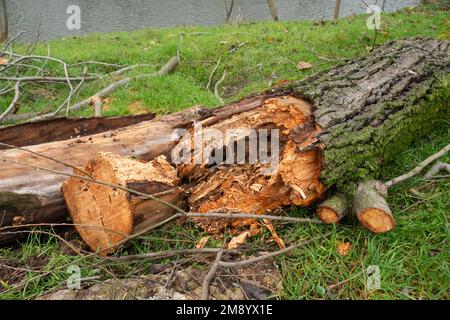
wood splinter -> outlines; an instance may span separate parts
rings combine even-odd
[[[384,183],[374,180],[370,180],[360,184],[357,189],[353,203],[353,210],[359,221],[370,230],[375,233],[382,233],[390,231],[394,229],[396,224],[391,211],[385,199],[387,192],[387,188]]]
[[[345,196],[341,193],[336,193],[318,205],[317,208],[316,213],[320,220],[327,224],[337,224],[342,218],[348,214],[348,209],[347,200]]]

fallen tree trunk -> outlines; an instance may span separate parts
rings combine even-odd
[[[288,204],[306,206],[323,197],[326,188],[334,186],[341,192],[351,196],[355,192],[357,183],[376,176],[380,164],[391,159],[414,139],[424,135],[435,125],[434,121],[449,116],[449,96],[450,46],[448,42],[422,38],[394,41],[375,50],[370,56],[356,59],[316,75],[218,109],[200,112],[192,110],[162,117],[117,131],[114,136],[92,135],[81,145],[69,140],[34,146],[29,148],[80,167],[104,151],[148,161],[164,154],[171,161],[174,151],[191,150],[190,160],[199,157],[200,162],[177,163],[178,175],[188,196],[189,208],[199,212],[233,212],[262,213]],[[10,225],[18,215],[23,224],[35,221],[53,221],[52,217],[66,217],[60,187],[65,178],[18,165],[5,163],[6,167],[0,174],[0,209],[7,218],[1,225]],[[259,144],[263,139],[279,143],[279,161],[266,163],[260,161],[229,164],[218,161],[218,151],[224,149],[223,158],[242,141],[254,139],[254,131]],[[239,130],[231,139],[219,143],[209,136],[198,152],[192,147],[195,141],[194,119],[204,127],[223,133],[229,130]],[[234,227],[245,225],[247,221],[221,221],[195,217],[197,223],[210,232],[218,232],[230,224]],[[31,156],[20,150],[2,150],[0,158],[29,163]],[[66,172],[70,169],[43,159],[33,159],[33,164]],[[177,141],[172,133],[178,128],[186,128],[190,134]],[[277,129],[280,135],[276,138],[268,132]],[[248,144],[244,144],[245,156],[249,155]],[[210,149],[208,144],[213,141],[216,147]]]

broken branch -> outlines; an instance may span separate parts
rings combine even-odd
[[[120,80],[109,85],[105,88],[98,92],[92,96],[70,107],[70,111],[76,111],[82,108],[95,103],[95,98],[101,99],[105,98],[117,90],[127,85],[134,79],[138,79],[144,77],[154,77],[167,75],[177,67],[180,61],[178,56],[174,56],[158,71],[152,74],[146,75],[141,75],[134,77],[128,77]]]
[[[9,106],[0,116],[0,122],[2,122],[8,115],[16,110],[16,106],[19,100],[20,96],[20,88],[21,82],[19,81],[17,81],[15,85],[15,94],[13,99]]]

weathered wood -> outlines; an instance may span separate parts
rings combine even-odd
[[[358,182],[377,175],[379,166],[384,162],[391,159],[415,139],[427,133],[437,119],[448,117],[450,112],[450,91],[448,83],[450,67],[450,46],[448,42],[422,38],[416,38],[389,43],[376,50],[369,56],[355,60],[309,78],[283,87],[286,95],[279,98],[278,102],[266,100],[261,108],[235,116],[222,123],[222,127],[228,127],[235,122],[239,124],[234,127],[256,127],[271,125],[282,129],[285,143],[281,152],[281,162],[276,172],[268,177],[260,172],[260,164],[208,169],[206,164],[181,166],[179,172],[183,178],[192,179],[198,183],[190,191],[189,204],[195,211],[204,212],[219,210],[258,213],[285,205],[307,205],[320,198],[325,187],[337,185],[337,189],[351,198]],[[235,222],[223,221],[219,223],[210,219],[195,218],[196,223],[209,232],[217,232],[228,226],[242,225],[242,221]],[[289,102],[287,111],[282,109],[283,99],[300,99],[313,105],[312,113],[304,112],[306,118],[296,117],[293,112],[301,102]],[[276,111],[283,121],[278,122],[275,116],[267,116],[268,106]],[[254,182],[264,191],[255,191],[252,187]],[[209,127],[221,129],[221,124]],[[269,192],[264,192],[266,187],[271,187]]]
[[[173,209],[166,206],[157,208],[154,201],[148,201],[144,199],[138,199],[124,190],[115,189],[78,178],[73,177],[63,183],[62,187],[67,207],[75,227],[83,239],[93,251],[98,251],[103,255],[111,253],[114,245],[123,241],[132,234],[164,219],[169,215],[173,213]],[[163,192],[166,198],[170,195],[170,200],[178,203],[184,196],[175,189],[181,183],[174,168],[169,164],[164,156],[160,156],[147,163],[108,153],[100,153],[96,158],[89,161],[83,171],[77,174],[128,188],[132,184],[138,184],[151,194]],[[175,192],[166,193],[170,189]]]
[[[449,117],[450,111],[450,91],[449,87],[450,53],[449,42],[425,38],[413,38],[389,43],[373,51],[371,55],[356,59],[303,80],[294,82],[225,107],[200,113],[188,111],[162,117],[109,134],[92,135],[92,142],[86,137],[82,139],[85,143],[78,144],[71,140],[32,146],[33,150],[82,167],[101,150],[148,161],[162,154],[169,156],[177,142],[172,135],[174,128],[186,128],[192,131],[193,120],[201,121],[203,126],[223,130],[232,127],[253,128],[257,130],[276,128],[281,129],[281,160],[275,171],[268,175],[261,174],[262,164],[224,165],[214,166],[204,163],[195,166],[178,165],[179,178],[191,181],[189,206],[202,212],[226,210],[258,213],[285,205],[308,205],[321,197],[325,189],[334,186],[340,191],[351,197],[358,183],[371,177],[377,178],[379,165],[391,159],[415,139],[427,133],[435,124],[435,120]],[[61,183],[66,178],[15,165],[5,164],[5,170],[0,171],[0,210],[13,217],[20,216],[27,223],[40,218],[35,217],[50,203],[62,205]],[[37,159],[21,151],[2,150],[0,157],[26,162],[67,172],[71,170],[42,159]],[[232,221],[233,226],[241,226],[243,221]],[[64,217],[63,211],[57,213]]]
[[[6,0],[0,0],[0,42],[3,42],[7,40],[8,38],[8,24],[7,13]]]
[[[369,56],[356,59],[306,79],[289,85],[293,93],[312,102],[315,108],[314,115],[316,123],[322,130],[315,145],[322,147],[324,164],[320,179],[328,186],[338,184],[338,189],[355,190],[355,185],[348,182],[358,182],[367,177],[374,176],[379,179],[377,170],[382,163],[393,159],[414,140],[428,133],[430,129],[438,125],[436,121],[448,118],[450,114],[450,90],[449,86],[450,60],[450,42],[418,37],[390,42],[376,49]]]
[[[161,118],[148,121],[128,127],[84,137],[46,143],[28,147],[28,149],[71,164],[78,167],[83,167],[91,159],[95,158],[98,152],[110,152],[125,156],[133,156],[138,159],[149,160],[169,150],[175,142],[172,137],[173,129],[179,127],[188,126],[192,120],[201,117],[201,109],[195,108]],[[67,177],[37,170],[25,166],[2,162],[2,169],[0,173],[0,226],[22,225],[39,223],[62,222],[67,221],[67,214],[62,193],[61,186]],[[58,163],[31,155],[25,151],[8,149],[0,151],[0,158],[43,167],[67,173],[72,173],[72,169]],[[0,234],[0,243],[6,243],[17,238],[17,235],[9,234]]]
[[[91,135],[129,126],[153,119],[156,115],[152,113],[144,114],[130,116],[102,118],[58,118],[49,120],[27,123],[11,126],[0,129],[0,142],[21,147],[53,142]],[[7,149],[5,146],[0,146],[0,150]]]

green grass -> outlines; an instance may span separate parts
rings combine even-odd
[[[214,106],[220,104],[213,94],[205,88],[212,69],[220,56],[223,60],[213,78],[213,85],[227,70],[227,76],[220,89],[221,96],[229,102],[257,91],[269,88],[270,84],[282,80],[299,79],[337,63],[322,60],[318,56],[340,59],[368,54],[373,45],[374,33],[365,27],[365,16],[356,16],[343,19],[337,23],[291,22],[274,23],[270,22],[216,27],[190,27],[148,30],[126,33],[99,34],[48,42],[52,55],[71,63],[92,60],[123,64],[152,63],[152,67],[132,71],[127,75],[132,75],[155,71],[179,50],[182,60],[180,67],[168,77],[135,80],[127,87],[111,95],[105,115],[124,115],[132,113],[130,105],[137,102],[146,110],[163,114],[195,105]],[[331,235],[287,256],[280,257],[277,262],[283,278],[283,290],[273,298],[293,299],[448,299],[449,286],[448,213],[450,206],[450,180],[425,181],[420,177],[416,177],[391,190],[388,200],[397,222],[397,228],[386,235],[373,235],[354,221],[349,221],[334,229],[328,226],[280,226],[276,229],[288,244],[332,231]],[[66,267],[71,264],[80,265],[83,278],[99,274],[103,279],[148,273],[150,262],[145,261],[121,263],[105,261],[95,257],[81,259],[77,255],[69,254],[63,243],[54,236],[32,234],[23,244],[14,248],[0,248],[0,258],[13,260],[29,270],[21,273],[17,283],[0,276],[0,283],[7,291],[0,294],[0,299],[31,299],[51,289],[64,287],[67,278]],[[379,33],[376,42],[377,46],[389,40],[418,35],[449,39],[450,33],[450,18],[448,12],[426,7],[383,15],[383,31]],[[190,223],[160,229],[126,245],[117,255],[139,253],[175,248],[192,248],[196,240],[205,234]],[[443,120],[437,123],[432,134],[418,141],[407,151],[399,154],[395,162],[385,165],[380,176],[387,180],[405,172],[450,142],[450,122]],[[51,106],[55,108],[65,99],[67,92],[64,86],[29,85],[21,101],[21,112],[37,111]],[[370,265],[378,265],[381,271],[381,289],[369,293],[365,288],[365,270]],[[112,78],[86,85],[76,100],[89,96],[110,83]],[[337,254],[336,241],[348,241],[354,246],[344,258]],[[313,209],[288,209],[287,214],[298,216],[312,216]],[[63,75],[61,67],[50,62],[48,75]],[[313,65],[312,69],[299,71],[296,67],[297,61],[307,61]],[[274,246],[262,245],[257,236],[249,245],[258,248],[263,246],[265,250],[275,250]],[[0,112],[8,105],[13,95],[0,97]],[[415,185],[424,195],[423,199],[416,198],[408,190]],[[112,69],[91,65],[89,71],[103,73]],[[36,48],[36,54],[47,54],[47,47],[43,43]],[[43,258],[38,267],[32,268],[35,257]],[[77,113],[85,116],[92,115],[92,110],[88,109]],[[221,241],[213,240],[207,246],[219,246]],[[26,48],[18,46],[15,50],[22,53]],[[42,271],[50,274],[35,279]],[[76,242],[78,236],[71,234],[70,240]],[[27,285],[13,289],[18,282]],[[241,44],[245,44],[232,52],[228,51]],[[81,68],[72,71],[81,74]],[[449,155],[442,160],[450,162]]]

